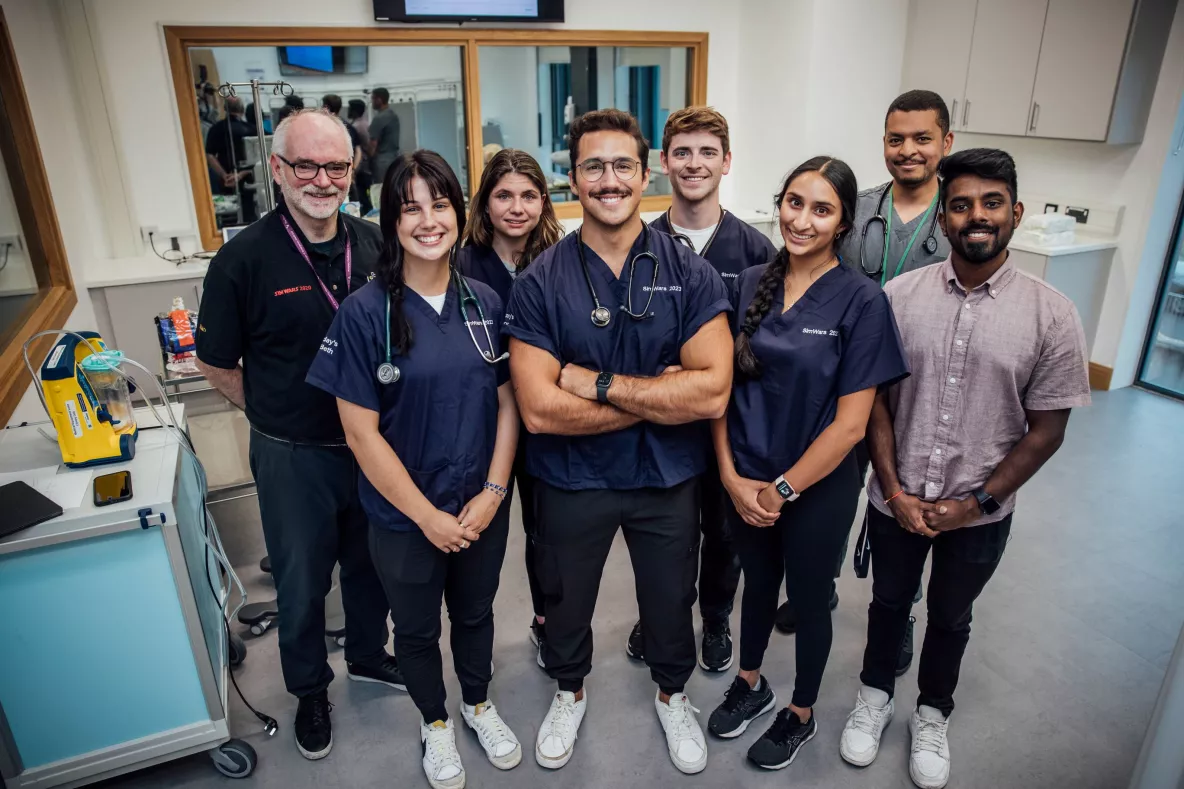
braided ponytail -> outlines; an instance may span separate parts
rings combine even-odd
[[[750,378],[759,378],[761,374],[761,365],[751,348],[751,338],[772,305],[774,293],[778,284],[784,280],[788,269],[789,256],[787,250],[783,247],[769,264],[759,280],[754,296],[746,311],[743,324],[735,342],[735,364],[740,373]]]

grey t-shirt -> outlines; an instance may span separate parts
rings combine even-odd
[[[881,282],[881,264],[883,260],[885,226],[878,221],[874,222],[868,230],[863,255],[868,269],[862,268],[860,252],[864,229],[872,217],[888,210],[888,201],[885,191],[892,184],[889,182],[860,192],[857,200],[855,225],[841,244],[839,250],[843,264],[855,270],[875,271],[874,279]],[[927,217],[924,211],[908,223],[903,223],[893,208],[891,239],[889,243],[886,282],[896,276],[896,270],[910,237],[924,219],[924,225],[919,232],[900,273],[912,271],[946,259],[950,253],[950,246],[940,227],[935,221],[936,205]],[[924,248],[931,227],[936,246],[932,253]]]
[[[381,182],[385,175],[387,170],[399,155],[400,123],[398,117],[390,106],[374,114],[370,122],[369,131],[370,139],[376,142],[376,152],[372,161],[372,173],[376,182]]]

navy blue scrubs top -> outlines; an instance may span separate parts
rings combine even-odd
[[[784,315],[784,284],[778,283],[770,309],[751,338],[753,352],[762,365],[762,376],[754,380],[737,374],[728,413],[728,433],[737,471],[742,477],[771,482],[794,465],[823,430],[835,420],[838,398],[875,386],[891,384],[910,374],[891,307],[879,284],[841,264],[822,275]],[[758,266],[741,273],[735,292],[733,330],[737,335],[766,266]]]
[[[496,439],[498,404],[497,387],[508,380],[508,363],[488,364],[479,354],[462,317],[455,281],[450,283],[441,315],[411,288],[405,289],[404,309],[415,341],[405,357],[392,350],[391,361],[402,373],[398,381],[384,385],[376,379],[377,368],[385,361],[386,341],[385,285],[377,279],[348,297],[341,306],[308,372],[307,382],[331,394],[379,414],[379,430],[401,460],[417,487],[436,508],[455,515],[480,491],[487,478]],[[362,473],[359,477],[360,499],[372,525],[378,528],[411,532],[419,527],[392,505]],[[471,280],[467,281],[482,305],[496,354],[500,355],[502,302],[488,285]],[[487,344],[474,307],[470,303],[467,317],[483,349]]]
[[[470,244],[460,249],[457,255],[456,265],[462,275],[489,285],[496,293],[502,304],[508,304],[510,291],[515,280],[493,248]]]
[[[776,254],[776,249],[771,241],[761,232],[729,212],[725,212],[721,224],[713,240],[703,255],[722,277],[726,285],[731,287],[740,273],[750,267],[770,262]],[[668,218],[667,211],[651,223],[652,227],[670,236],[674,232]]]
[[[574,363],[588,369],[635,376],[656,376],[667,366],[679,364],[681,346],[712,318],[729,310],[727,291],[717,272],[702,258],[664,234],[643,227],[618,278],[596,253],[584,245],[588,270],[601,304],[613,314],[609,326],[600,329],[590,321],[594,305],[577,254],[578,234],[570,234],[541,255],[516,280],[505,319],[505,333],[550,353],[563,364]],[[541,434],[526,434],[527,473],[564,490],[670,488],[705,471],[707,455],[700,424],[667,426],[643,422],[628,428],[600,435],[571,437]],[[648,320],[634,320],[624,313],[630,279],[629,259],[646,249],[647,240],[660,263]],[[639,313],[646,303],[654,272],[650,258],[637,261],[632,308]]]

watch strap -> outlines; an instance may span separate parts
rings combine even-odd
[[[777,478],[773,483],[775,488],[784,501],[789,502],[795,501],[800,495],[785,478],[783,474]]]
[[[600,404],[609,404],[608,395],[608,390],[615,376],[611,373],[601,371],[598,375],[596,381],[597,399]]]

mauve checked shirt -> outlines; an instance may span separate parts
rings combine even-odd
[[[1071,300],[1047,284],[1019,270],[1008,260],[986,283],[967,293],[959,283],[949,258],[942,262],[894,278],[884,288],[896,317],[911,375],[888,390],[896,444],[897,473],[904,491],[927,501],[966,497],[985,481],[1027,430],[1026,410],[1057,410],[1090,405],[1086,344],[1080,319]],[[869,483],[868,498],[882,513],[892,514],[875,473]],[[1015,495],[1001,501],[999,512],[976,520],[972,526],[1001,520],[1014,510]]]

